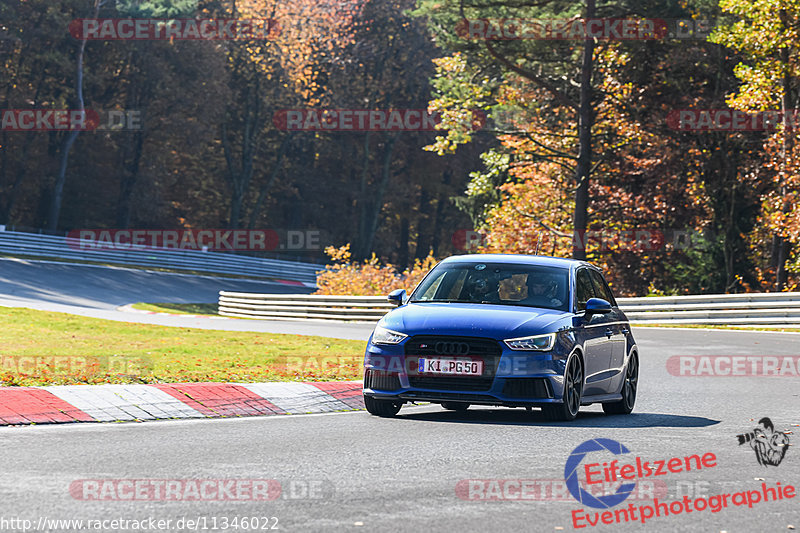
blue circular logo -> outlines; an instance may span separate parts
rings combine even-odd
[[[616,506],[628,498],[635,487],[636,483],[621,484],[613,495],[594,496],[580,486],[577,472],[585,456],[592,452],[606,450],[615,455],[630,453],[628,449],[620,443],[610,439],[599,438],[586,441],[575,448],[566,461],[564,474],[567,487],[574,498],[582,504],[591,507],[605,509]]]

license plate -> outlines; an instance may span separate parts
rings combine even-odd
[[[477,361],[448,358],[420,358],[418,369],[419,373],[433,374],[456,375],[481,375],[483,371],[483,361]]]

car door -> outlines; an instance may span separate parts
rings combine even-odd
[[[611,346],[609,368],[613,370],[621,370],[624,363],[627,351],[627,334],[629,331],[629,325],[622,320],[622,315],[617,305],[614,297],[607,283],[601,273],[595,270],[591,270],[590,274],[597,297],[607,300],[612,306],[612,312],[606,315],[608,328],[605,333],[612,332],[609,338]]]
[[[582,321],[578,327],[579,335],[583,342],[585,365],[585,380],[584,395],[604,394],[607,388],[605,380],[609,377],[607,373],[611,359],[611,345],[610,338],[607,334],[607,315],[596,314]],[[576,314],[585,311],[586,303],[590,298],[597,297],[591,277],[589,268],[579,268],[576,274],[576,297],[575,308]]]

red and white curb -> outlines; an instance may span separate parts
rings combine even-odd
[[[364,409],[361,381],[344,382],[304,382],[236,383],[127,384],[50,386],[42,387],[0,387],[0,425],[40,424],[46,423],[132,421],[163,419],[211,418],[287,414],[318,413]]]

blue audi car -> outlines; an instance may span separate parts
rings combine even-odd
[[[538,256],[491,254],[451,256],[434,267],[409,297],[404,289],[392,292],[388,298],[398,306],[380,320],[368,341],[365,357],[364,401],[369,414],[387,417],[396,415],[404,403],[421,401],[441,404],[446,409],[460,411],[474,405],[540,408],[549,420],[574,420],[581,405],[600,403],[608,414],[629,414],[633,409],[637,392],[639,355],[627,318],[619,308],[600,269],[584,261]]]

